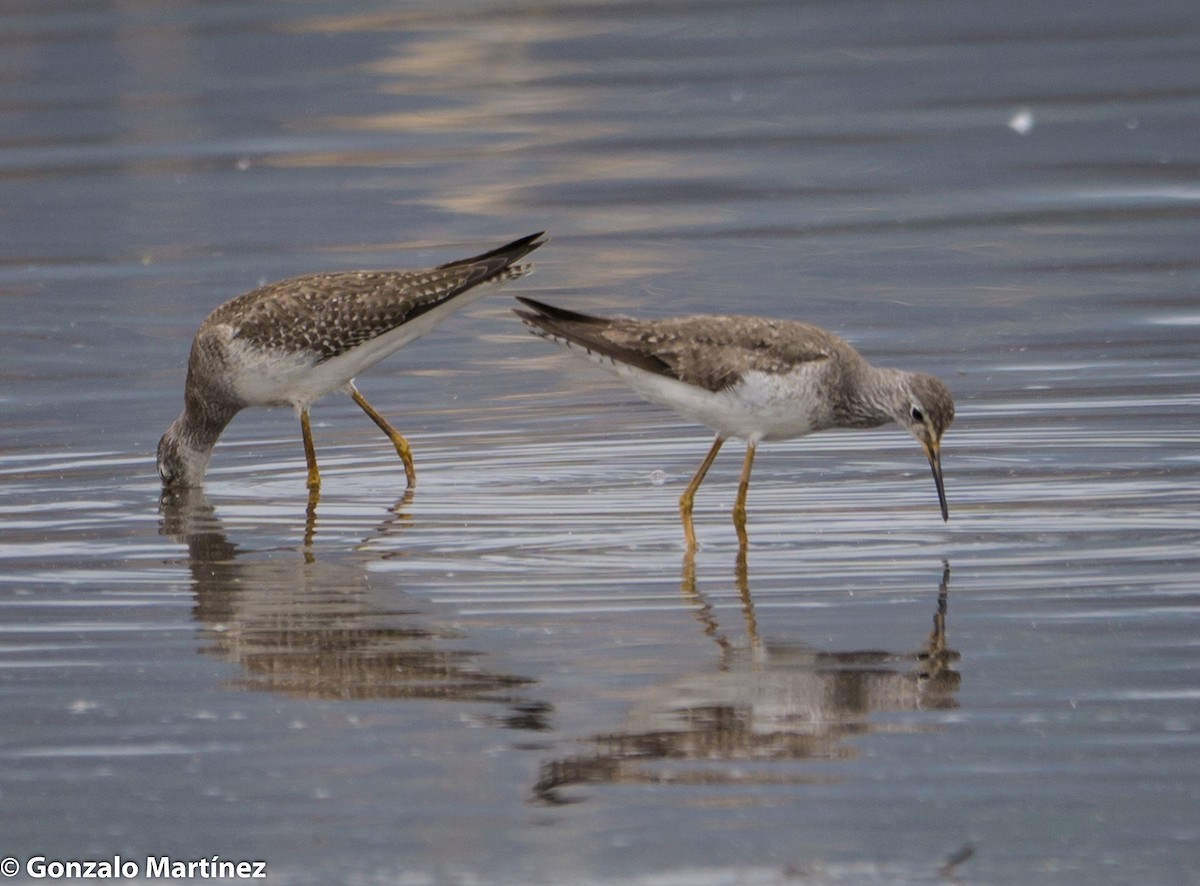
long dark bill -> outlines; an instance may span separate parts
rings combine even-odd
[[[937,490],[943,520],[948,522],[948,509],[944,486],[940,457],[940,444],[935,443],[925,445],[925,451],[931,467]]]

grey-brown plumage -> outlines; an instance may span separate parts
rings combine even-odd
[[[277,281],[237,297],[217,308],[202,325],[201,332],[223,324],[236,325],[236,339],[260,349],[290,352],[306,351],[320,360],[328,360],[407,323],[482,282],[500,282],[523,275],[524,269],[510,267],[515,259],[511,251],[499,256],[492,254],[419,271],[367,271],[321,273]]]
[[[744,508],[754,450],[760,441],[789,439],[829,428],[868,428],[896,420],[922,444],[932,468],[944,519],[948,518],[940,464],[940,440],[955,416],[952,395],[943,383],[931,375],[873,367],[845,340],[826,330],[801,322],[742,316],[699,316],[653,320],[600,317],[569,311],[522,297],[517,299],[532,310],[515,311],[536,334],[583,354],[625,380],[640,395],[716,431],[713,447],[680,500],[689,547],[695,544],[690,518],[694,494],[726,437],[746,439],[748,446],[734,519],[744,543]]]
[[[572,312],[521,297],[517,300],[535,309],[535,313],[517,311],[523,320],[551,336],[569,339],[611,359],[715,392],[731,386],[751,370],[779,374],[801,363],[824,360],[844,342],[821,328],[797,322],[740,316],[699,316],[653,320],[637,320],[621,317],[604,318]]]
[[[390,438],[404,462],[410,485],[416,480],[408,444],[367,402],[353,385],[355,375],[426,332],[445,316],[484,295],[479,284],[504,282],[524,275],[529,267],[514,264],[544,242],[539,232],[478,256],[424,270],[340,272],[306,275],[269,284],[237,297],[216,308],[199,327],[189,358],[184,411],[159,441],[158,467],[164,486],[195,486],[200,484],[215,443],[230,420],[247,406],[292,405],[300,416],[311,490],[320,488],[312,442],[308,413],[309,405],[333,390],[344,389]]]

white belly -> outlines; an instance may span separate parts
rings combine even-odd
[[[751,372],[734,386],[714,392],[624,364],[607,361],[610,370],[630,384],[634,391],[648,401],[670,408],[682,416],[707,427],[723,437],[742,439],[752,442],[789,439],[805,435],[826,426],[821,408],[812,409],[811,382],[804,371],[783,375]]]
[[[410,321],[347,352],[320,362],[313,354],[306,352],[263,351],[246,346],[240,339],[233,338],[231,328],[225,343],[225,357],[234,372],[231,387],[235,396],[246,405],[255,406],[291,405],[301,409],[334,391],[345,389],[356,376],[413,340],[427,333],[448,314],[473,302],[488,291],[487,286],[481,286],[442,304]]]

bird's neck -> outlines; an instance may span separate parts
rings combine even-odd
[[[860,428],[872,428],[894,421],[898,409],[907,409],[907,403],[902,403],[904,386],[903,381],[905,374],[901,370],[871,366],[864,361],[857,369],[859,381],[853,388],[856,392],[855,396],[847,398],[844,415],[840,416],[843,427]]]
[[[189,383],[185,390],[185,408],[172,427],[178,437],[192,449],[203,452],[211,451],[224,429],[240,410],[240,406],[228,403],[219,398],[202,396]]]
[[[181,473],[180,479],[183,486],[198,486],[203,476],[214,447],[224,429],[240,409],[234,406],[196,396],[189,388],[185,393],[185,409],[168,429],[163,438],[173,441],[179,462],[175,469]]]

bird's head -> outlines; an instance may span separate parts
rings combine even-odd
[[[196,487],[200,486],[211,455],[211,447],[204,449],[190,445],[186,436],[181,432],[178,421],[165,432],[159,442],[157,452],[157,469],[165,489]]]
[[[921,445],[929,461],[934,477],[943,519],[948,521],[948,510],[944,488],[940,459],[941,438],[954,419],[955,409],[952,395],[944,383],[936,377],[921,373],[915,373],[908,376],[902,397],[896,403],[895,420],[911,434]]]

